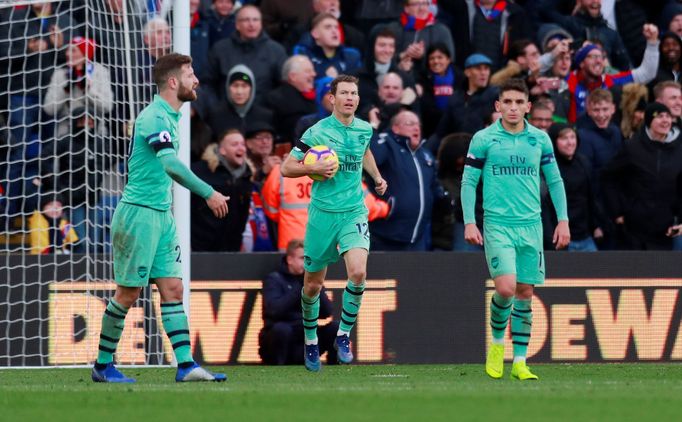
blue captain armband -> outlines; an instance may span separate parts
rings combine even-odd
[[[551,163],[555,161],[555,158],[554,153],[549,153],[541,156],[541,158],[540,165],[543,166]]]

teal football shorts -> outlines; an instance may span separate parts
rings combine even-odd
[[[515,274],[518,282],[529,284],[543,284],[545,277],[543,246],[542,223],[525,226],[516,226],[510,227],[492,224],[484,224],[484,246],[486,258],[490,274],[493,278],[503,275]]]
[[[310,204],[308,214],[308,222],[306,228],[304,243],[304,267],[306,271],[311,272],[321,271],[330,264],[336,262],[338,258],[350,249],[361,248],[369,251],[370,242],[369,240],[368,211],[363,205],[355,210],[344,212],[326,212]]]
[[[141,206],[120,202],[115,210],[112,220],[112,235],[114,266],[114,276],[116,284],[127,287],[144,287],[148,285],[150,278],[182,278],[180,248],[177,237],[175,225],[171,210],[161,211]]]

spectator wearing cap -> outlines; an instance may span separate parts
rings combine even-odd
[[[54,192],[43,194],[40,203],[39,208],[33,212],[28,221],[29,241],[32,255],[45,254],[69,254],[73,245],[78,241],[78,236],[65,216],[62,202],[60,197]]]
[[[604,194],[609,215],[621,232],[621,245],[624,249],[659,250],[670,250],[672,246],[672,237],[681,234],[679,222],[682,197],[680,186],[682,179],[682,148],[678,138],[680,130],[672,126],[673,118],[669,109],[661,103],[653,102],[646,107],[644,128],[617,154],[602,173]]]
[[[594,240],[601,240],[604,235],[602,228],[605,217],[601,207],[597,201],[592,180],[593,174],[589,161],[586,157],[577,152],[579,140],[575,128],[563,123],[556,123],[549,127],[548,134],[553,144],[557,162],[566,189],[568,217],[571,224],[571,240],[567,249],[571,251],[593,252],[598,250]],[[556,220],[547,228],[553,231],[556,224]],[[549,216],[554,212],[548,212]]]
[[[254,83],[254,76],[250,68],[244,65],[237,65],[230,70],[224,92],[225,96],[217,102],[214,106],[209,108],[206,120],[214,135],[221,136],[227,129],[237,129],[243,133],[247,130],[248,122],[263,122],[270,123],[273,117],[271,111],[254,103],[257,92],[257,87]]]
[[[317,78],[328,76],[334,78],[340,74],[346,74],[355,75],[361,70],[362,64],[360,52],[356,49],[351,47],[346,47],[341,44],[341,40],[338,20],[332,15],[328,13],[323,13],[318,15],[313,19],[310,33],[314,41],[312,45],[297,44],[293,49],[293,54],[307,56],[313,64]]]
[[[681,37],[682,37],[682,5],[677,1],[668,1],[660,13],[660,28],[664,31],[669,31],[674,33]]]
[[[268,122],[260,122],[256,121],[248,125],[246,135],[247,161],[252,173],[252,181],[260,188],[265,179],[274,166],[281,164],[281,157],[273,154],[275,134],[273,127]]]
[[[654,86],[658,83],[664,81],[671,81],[680,82],[682,74],[682,40],[679,35],[672,32],[667,32],[662,36],[659,49],[660,55],[658,71],[655,79],[650,83],[650,87]]]
[[[485,55],[490,58],[492,71],[496,71],[503,67],[509,52],[509,46],[516,41],[529,38],[533,35],[531,23],[524,8],[510,1],[482,0],[464,0],[453,2],[451,6],[453,19],[450,30],[453,35],[456,52],[455,57],[458,65],[462,67],[466,58],[477,52]]]
[[[330,115],[333,109],[333,105],[331,98],[328,94],[330,89],[333,78],[329,77],[324,77],[319,79],[315,82],[316,98],[317,112],[302,116],[297,123],[294,136],[294,139],[299,139],[306,130],[311,127],[320,120]]]
[[[605,74],[605,52],[595,44],[587,44],[576,52],[573,62],[574,70],[570,72],[566,80],[570,97],[570,102],[568,114],[569,123],[575,123],[578,117],[585,112],[585,100],[589,92],[597,88],[609,89],[614,86],[621,86],[632,82],[646,84],[655,78],[657,71],[659,59],[659,53],[658,28],[654,25],[646,24],[642,30],[647,40],[647,45],[642,62],[639,67],[614,74]]]
[[[210,145],[205,151],[201,160],[192,164],[191,168],[194,173],[214,189],[229,198],[229,214],[223,219],[216,217],[208,207],[203,199],[196,195],[191,195],[192,214],[191,219],[191,242],[193,251],[240,251],[242,243],[242,237],[249,214],[252,188],[251,171],[246,162],[246,147],[243,135],[236,129],[231,129],[225,132],[217,144]]]
[[[215,43],[211,48],[209,55],[209,67],[207,84],[216,92],[221,92],[228,80],[230,71],[238,64],[243,64],[253,71],[254,86],[258,86],[258,92],[255,99],[256,103],[263,103],[269,92],[279,85],[282,66],[287,57],[284,48],[278,43],[270,38],[262,27],[262,20],[260,11],[255,5],[244,5],[236,12],[236,30],[229,37]]]
[[[65,65],[56,69],[53,74],[43,102],[43,110],[47,115],[52,116],[59,122],[56,131],[58,137],[64,136],[71,128],[71,118],[75,109],[84,108],[92,115],[102,115],[110,112],[113,107],[113,94],[109,70],[104,66],[93,61],[96,46],[93,40],[78,36],[70,41],[66,50],[66,61]]]
[[[492,61],[486,56],[477,52],[468,57],[465,62],[464,68],[465,81],[453,94],[436,130],[435,134],[429,142],[429,147],[434,154],[438,149],[438,141],[449,134],[457,132],[464,132],[472,134],[485,127],[485,118],[494,111],[494,104],[498,97],[498,88],[489,85]]]
[[[314,86],[315,76],[315,70],[312,63],[308,57],[301,55],[294,55],[286,60],[282,68],[281,77],[283,81],[281,86],[269,93],[267,103],[274,116],[274,126],[280,142],[293,143],[295,141],[294,132],[297,122],[302,116],[316,112],[315,98],[316,94]]]

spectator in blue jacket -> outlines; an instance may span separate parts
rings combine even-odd
[[[310,58],[314,66],[317,78],[328,76],[333,78],[341,74],[357,74],[362,67],[362,62],[360,52],[354,48],[346,47],[341,44],[341,38],[338,20],[332,15],[328,13],[321,13],[313,19],[310,33],[314,41],[314,45],[310,46],[302,44],[297,44],[293,50],[293,54],[298,55],[304,55]]]
[[[389,186],[386,195],[391,209],[387,218],[370,223],[371,243],[373,250],[396,251],[424,251],[430,249],[430,228],[434,201],[438,199],[447,199],[441,186],[437,179],[435,158],[428,149],[422,147],[421,123],[417,115],[410,111],[401,111],[391,119],[391,129],[372,140],[370,147],[379,169]]]
[[[279,270],[268,274],[263,283],[263,314],[264,326],[259,335],[259,353],[264,363],[272,365],[303,364],[304,335],[302,322],[301,299],[301,293],[303,285],[304,264],[303,241],[295,239],[288,243],[285,256]],[[328,363],[337,363],[336,352],[332,346],[338,329],[338,321],[333,321],[327,324],[318,326],[317,331],[321,355],[326,351]],[[320,303],[320,318],[326,318],[332,315],[333,307],[323,288],[319,297]]]

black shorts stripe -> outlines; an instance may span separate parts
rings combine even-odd
[[[119,340],[120,339],[115,339],[111,337],[107,336],[103,334],[100,334],[100,339],[103,340],[113,343],[117,343]]]
[[[179,341],[181,342],[173,343],[172,346],[174,350],[180,347],[185,346],[189,346],[191,345],[190,341]]]
[[[125,319],[125,316],[120,316],[122,315],[115,314],[112,312],[108,310],[105,310],[105,314],[113,318],[117,319],[121,319],[121,320]]]
[[[353,326],[354,324],[354,322],[351,322],[347,320],[341,316],[340,318],[342,322],[348,325]]]
[[[109,348],[105,346],[99,345],[99,350],[109,353],[115,353],[116,351],[117,350],[113,348]]]
[[[530,337],[532,335],[529,333],[525,333],[513,332],[513,331],[511,332],[512,336]]]
[[[306,153],[311,147],[308,145],[302,142],[300,139],[296,141],[295,146],[296,147],[302,151],[304,153]]]
[[[485,162],[485,160],[475,158],[467,157],[465,159],[465,165],[466,165],[479,169],[483,169]]]
[[[148,142],[152,139],[156,137],[158,138],[161,132],[157,132],[150,135],[145,138],[145,141]]]
[[[528,346],[529,343],[527,342],[515,341],[511,342],[516,345],[527,346]]]
[[[184,303],[182,302],[168,302],[166,303],[161,303],[161,307],[169,307],[181,305]]]
[[[344,290],[350,294],[357,296],[362,296],[364,292],[365,291],[359,292],[355,292],[351,290],[347,287]]]
[[[498,308],[503,310],[508,309],[512,306],[512,303],[511,303],[505,307],[499,305],[495,300],[493,296],[491,299],[492,304]]]
[[[121,313],[125,315],[127,312],[128,311],[123,309],[114,302],[113,301],[109,301],[109,304]]]
[[[348,312],[344,309],[342,309],[342,313],[348,317],[351,318],[356,318],[358,314],[353,314]]]
[[[173,332],[167,332],[167,336],[170,337],[177,336],[175,335],[180,335],[184,334],[189,335],[189,330],[184,330],[180,329],[182,330],[171,331]]]

